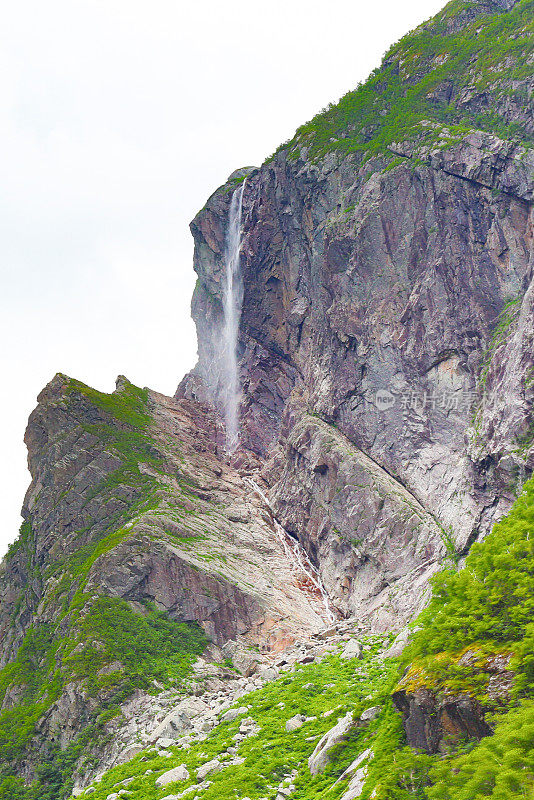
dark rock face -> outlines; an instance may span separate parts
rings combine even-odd
[[[398,711],[402,713],[407,742],[411,746],[429,753],[446,752],[450,745],[466,739],[480,739],[493,733],[492,728],[485,719],[490,704],[507,705],[510,701],[514,675],[510,668],[510,654],[501,653],[483,658],[474,650],[467,650],[458,661],[459,665],[469,670],[468,674],[485,678],[486,688],[484,700],[485,706],[476,697],[476,689],[459,693],[441,690],[425,678],[420,679],[417,688],[410,687],[410,673],[402,679],[393,696],[393,701]]]
[[[480,706],[470,696],[459,696],[438,702],[432,692],[426,689],[420,689],[412,694],[396,693],[393,698],[397,709],[403,713],[407,742],[412,747],[432,754],[441,751],[449,741],[465,738],[479,739],[491,734],[492,730],[484,720]]]

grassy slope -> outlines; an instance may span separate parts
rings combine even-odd
[[[364,661],[342,659],[337,653],[320,663],[296,667],[295,671],[242,698],[238,705],[248,704],[248,714],[260,727],[259,734],[246,739],[239,747],[239,754],[244,760],[243,764],[230,766],[209,777],[212,784],[201,796],[207,800],[220,800],[238,797],[274,797],[276,787],[294,770],[299,770],[294,797],[298,800],[321,797],[359,753],[367,747],[386,726],[392,734],[392,742],[402,740],[401,727],[388,696],[395,674],[394,665],[387,665],[375,654],[381,643],[378,639],[366,642]],[[155,750],[147,751],[130,762],[109,771],[91,796],[95,800],[105,800],[109,794],[119,789],[121,781],[134,777],[128,788],[132,800],[157,800],[194,784],[196,768],[235,745],[234,738],[243,717],[234,721],[222,723],[202,742],[196,744],[186,751],[171,747],[172,758],[158,756]],[[380,718],[353,735],[344,747],[340,747],[334,761],[323,774],[312,777],[307,767],[307,759],[321,735],[331,728],[336,719],[352,708],[358,713],[376,704],[384,705]],[[156,776],[178,764],[185,764],[191,775],[191,780],[163,789],[156,788]],[[313,718],[291,734],[285,731],[285,722],[296,714]],[[340,797],[346,785],[346,780],[328,795],[334,799]],[[334,710],[332,714],[324,717],[324,713]]]
[[[533,71],[534,0],[523,0],[508,13],[480,16],[457,33],[447,34],[448,19],[475,4],[461,0],[453,0],[429,23],[422,25],[391,48],[380,67],[362,84],[298,129],[293,139],[279,149],[288,149],[291,157],[297,157],[302,147],[309,148],[309,157],[317,159],[332,151],[360,153],[365,161],[375,155],[392,156],[388,148],[394,142],[413,139],[426,143],[437,141],[441,147],[460,139],[470,130],[483,130],[507,139],[515,139],[532,144],[532,137],[520,122],[507,121],[496,111],[508,96],[525,109],[532,100],[530,79]],[[457,107],[455,99],[450,104],[439,98],[439,89],[450,81],[454,83],[456,98],[464,87],[472,87],[475,92],[488,94],[491,107],[477,112]],[[424,120],[437,123],[438,129],[430,129],[420,125]],[[444,139],[441,125],[446,125],[449,131]]]

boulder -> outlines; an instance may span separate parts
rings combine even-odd
[[[188,780],[190,776],[188,771],[185,765],[180,765],[166,772],[165,772],[156,779],[156,786],[161,789],[171,783]]]
[[[348,712],[345,716],[338,721],[335,726],[328,731],[320,740],[308,760],[309,769],[312,775],[316,775],[323,771],[330,760],[330,756],[332,749],[345,740],[355,724],[353,718],[352,712]]]
[[[360,721],[364,722],[368,722],[372,721],[378,717],[381,710],[381,706],[374,706],[365,710],[360,716]]]
[[[345,770],[335,783],[334,786],[347,778],[351,778],[357,774],[361,768],[365,761],[369,761],[374,757],[374,753],[372,749],[367,749],[357,756],[357,757]]]
[[[176,740],[172,738],[164,737],[162,737],[157,740],[156,745],[157,747],[165,749],[172,746],[176,745]]]
[[[357,640],[351,639],[345,645],[341,654],[341,657],[345,659],[354,659],[352,658],[360,659],[362,656],[362,648],[360,644]]]
[[[476,700],[464,694],[440,698],[428,687],[420,687],[413,692],[402,689],[395,691],[392,697],[395,707],[402,712],[407,742],[412,747],[433,754],[442,750],[446,740],[479,739],[491,735],[492,731],[485,719],[482,707]]]
[[[259,661],[258,654],[253,651],[246,648],[241,645],[236,641],[230,640],[223,645],[222,650],[224,657],[229,659],[237,670],[245,677],[249,677],[255,673],[258,667]]]
[[[259,677],[263,680],[268,681],[272,681],[276,679],[279,675],[279,671],[275,667],[271,667],[264,665],[259,665],[257,672]]]
[[[297,714],[291,718],[286,721],[285,728],[286,732],[291,732],[299,729],[303,725],[306,719],[303,715]]]
[[[128,747],[120,754],[117,760],[117,763],[124,763],[133,758],[143,751],[143,745],[136,744]]]
[[[197,779],[202,780],[209,774],[211,774],[220,770],[222,766],[220,761],[218,759],[214,759],[200,766],[197,770]]]
[[[408,641],[411,632],[409,628],[405,626],[399,633],[384,654],[384,658],[388,658],[399,657],[403,651]]]
[[[248,709],[247,707],[241,707],[237,709],[229,709],[223,714],[221,718],[221,722],[229,722],[233,721],[243,714],[247,713]]]

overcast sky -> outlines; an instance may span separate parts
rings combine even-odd
[[[1,554],[17,535],[23,496],[29,482],[22,434],[39,391],[59,370],[105,391],[112,391],[117,374],[126,374],[133,382],[170,394],[196,359],[196,336],[188,311],[194,280],[189,222],[211,193],[236,167],[259,164],[311,116],[352,88],[376,66],[389,45],[441,8],[445,0],[328,0],[290,0],[253,3],[248,0],[65,0],[5,3],[0,34],[0,227],[2,379]]]

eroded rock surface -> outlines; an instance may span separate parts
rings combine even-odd
[[[268,462],[263,472],[276,515],[309,552],[333,600],[343,612],[373,608],[378,628],[405,621],[424,604],[427,581],[452,546],[462,553],[511,507],[518,484],[532,473],[532,198],[534,171],[531,148],[477,130],[460,137],[430,121],[424,131],[439,130],[440,140],[428,142],[426,136],[390,145],[397,162],[376,156],[362,164],[359,156],[330,152],[318,159],[305,148],[282,149],[259,169],[248,169],[243,204],[242,267],[245,287],[239,345],[242,390],[241,442]],[[192,306],[199,339],[199,366],[181,383],[177,395],[210,399],[218,405],[217,344],[221,323],[225,225],[234,179],[216,191],[192,223],[198,279]],[[528,115],[516,108],[508,113],[528,128]],[[471,103],[466,93],[454,97],[459,107]]]

